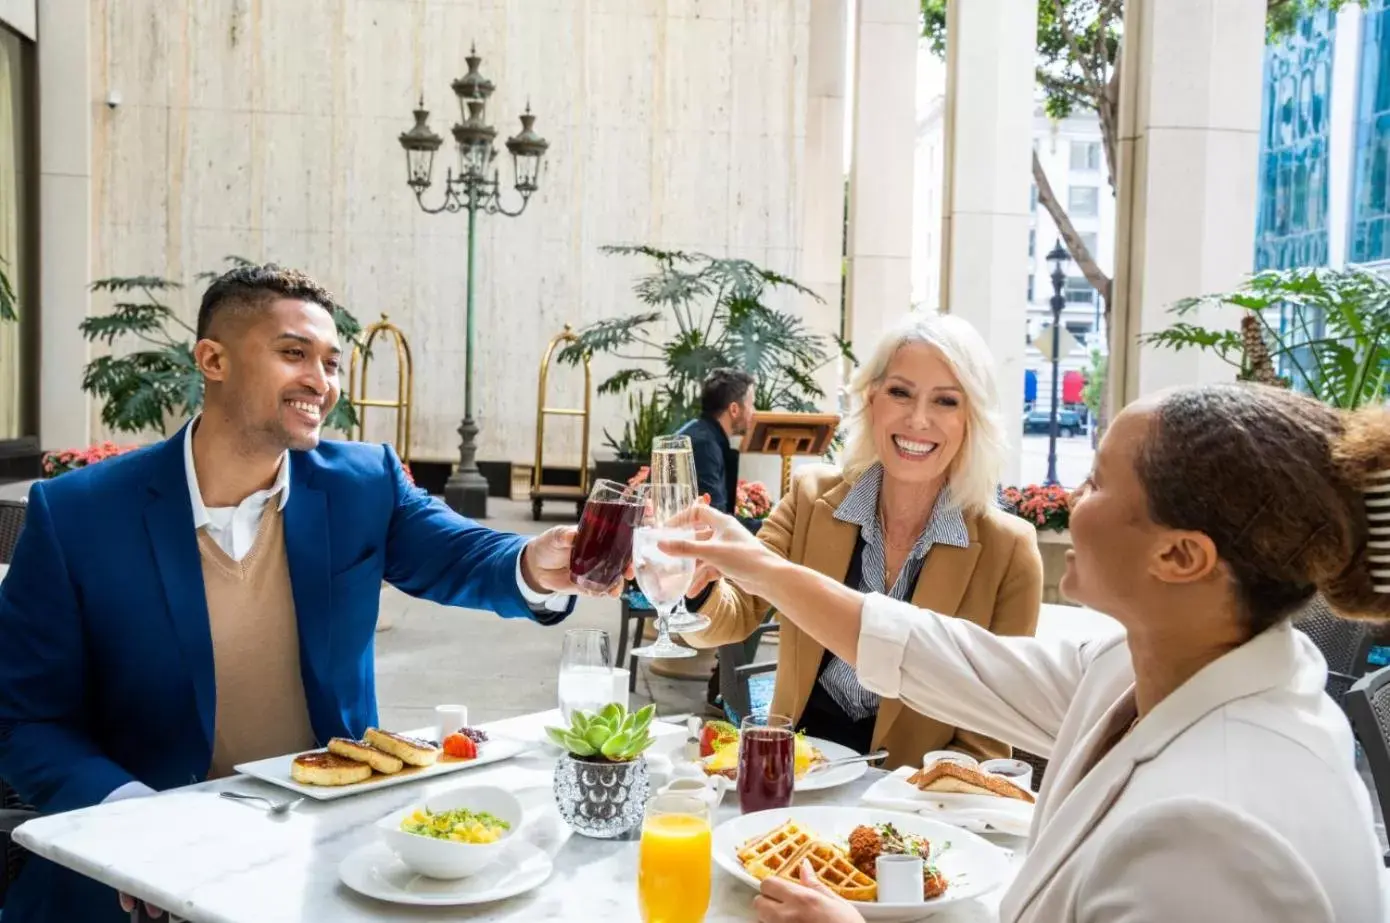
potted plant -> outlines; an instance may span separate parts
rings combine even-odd
[[[1043,561],[1044,577],[1043,603],[1059,603],[1064,601],[1059,589],[1060,580],[1065,570],[1065,555],[1072,545],[1069,533],[1070,493],[1059,485],[1034,485],[1019,487],[1008,487],[1001,491],[999,500],[1001,509],[1028,522],[1037,530],[1038,546]]]
[[[647,763],[642,754],[655,742],[648,730],[656,709],[653,703],[632,714],[618,703],[610,703],[596,713],[583,710],[575,712],[568,728],[546,727],[550,739],[566,751],[558,760],[554,773],[554,794],[560,814],[569,826],[580,834],[596,838],[614,838],[629,832],[641,822],[649,788]]]
[[[843,358],[856,361],[845,340],[812,332],[798,315],[766,304],[776,293],[799,295],[821,300],[815,293],[788,277],[745,260],[643,246],[605,246],[602,253],[644,257],[654,262],[654,270],[638,278],[633,290],[645,310],[628,316],[607,318],[583,327],[558,355],[559,361],[572,365],[596,354],[608,354],[623,360],[621,369],[598,385],[598,394],[621,394],[649,381],[656,389],[650,400],[664,415],[663,426],[652,435],[663,435],[699,415],[702,384],[709,372],[720,367],[740,368],[756,376],[755,408],[762,410],[814,411],[827,397],[815,378],[822,368]],[[645,461],[650,449],[634,424],[630,451]],[[609,443],[622,454],[628,447],[613,439]]]
[[[617,439],[605,429],[605,443],[614,453],[615,458],[597,460],[595,464],[595,478],[611,480],[618,483],[631,482],[638,472],[648,464],[655,438],[673,432],[678,422],[671,419],[669,407],[664,404],[658,394],[633,393],[628,396],[629,417],[625,423],[621,436]]]

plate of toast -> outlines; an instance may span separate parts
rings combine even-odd
[[[923,769],[902,767],[875,782],[862,796],[863,803],[876,808],[915,812],[980,833],[1001,833],[1016,836],[1028,836],[1033,816],[1036,797],[1032,792],[1015,784],[1011,780],[986,772],[977,766],[940,760]]]
[[[520,740],[493,736],[471,729],[463,729],[474,745],[461,752],[474,755],[455,755],[431,739],[369,727],[361,740],[334,737],[324,749],[279,756],[233,766],[236,772],[277,785],[316,800],[331,800],[498,762],[517,755],[529,748],[529,744]]]
[[[858,807],[822,806],[792,807],[742,815],[722,824],[713,831],[714,863],[753,889],[773,876],[799,883],[802,863],[809,862],[819,882],[851,902],[866,921],[886,923],[915,920],[956,902],[975,898],[1001,887],[1008,879],[1011,863],[1008,853],[973,833],[920,815]],[[922,857],[923,889],[921,900],[888,903],[878,899],[877,858],[887,853]]]

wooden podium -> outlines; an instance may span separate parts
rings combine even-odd
[[[781,455],[781,495],[790,491],[791,461],[794,456],[821,456],[827,451],[840,420],[838,415],[830,414],[758,411],[754,414],[740,447],[742,453]]]

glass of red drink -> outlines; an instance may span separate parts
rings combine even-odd
[[[764,717],[751,716],[743,719],[740,732],[737,788],[742,814],[791,806],[795,780],[795,743],[791,718],[779,715],[768,715]]]
[[[633,531],[640,523],[646,507],[647,484],[629,486],[607,480],[598,480],[585,503],[570,559],[570,577],[578,585],[594,593],[605,593],[622,579],[632,553]]]

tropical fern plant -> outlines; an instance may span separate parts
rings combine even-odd
[[[91,315],[78,325],[86,340],[113,345],[118,338],[133,337],[141,346],[124,354],[98,356],[85,366],[81,388],[103,400],[101,418],[113,430],[134,433],[152,429],[165,434],[167,418],[172,415],[190,416],[202,406],[202,380],[193,355],[196,331],[179,317],[168,303],[169,296],[183,287],[179,282],[154,276],[100,278],[89,286],[93,292],[109,294],[116,299],[109,314]],[[325,426],[345,432],[356,423],[355,410],[344,395],[325,419]],[[361,326],[347,309],[335,304],[334,313],[338,334],[345,344],[356,343]],[[199,281],[211,281],[221,273],[207,270],[194,276]],[[230,256],[225,259],[234,266],[249,264],[243,257]]]
[[[763,304],[766,296],[776,289],[788,289],[822,300],[793,279],[741,259],[721,259],[698,253],[639,246],[609,246],[601,249],[607,254],[644,256],[656,263],[652,272],[640,276],[633,287],[639,301],[650,310],[626,316],[601,320],[577,331],[577,339],[562,350],[559,360],[572,365],[593,354],[611,354],[626,361],[626,366],[598,385],[598,394],[620,394],[647,384],[669,419],[679,422],[697,415],[702,381],[715,368],[733,366],[756,376],[755,408],[812,411],[826,395],[814,378],[819,369],[843,356],[855,361],[847,342],[810,331],[798,316]],[[662,340],[658,329],[665,317],[675,321],[675,331]]]
[[[1178,350],[1193,348],[1212,353],[1234,367],[1237,379],[1293,387],[1337,408],[1349,409],[1385,400],[1387,376],[1390,372],[1390,284],[1376,274],[1358,269],[1316,269],[1260,271],[1234,292],[1183,299],[1172,308],[1173,313],[1185,319],[1204,307],[1235,308],[1243,313],[1238,329],[1209,329],[1183,319],[1164,330],[1140,336],[1140,342]],[[1281,365],[1288,373],[1279,375]]]

